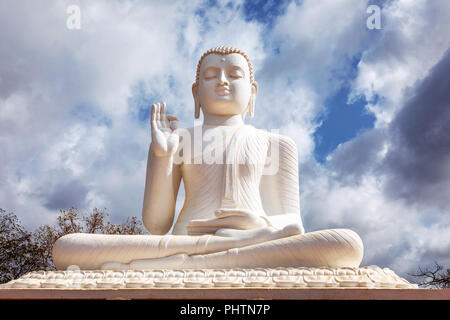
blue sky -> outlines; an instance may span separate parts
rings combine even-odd
[[[315,146],[314,153],[316,160],[322,163],[326,162],[326,157],[336,149],[338,145],[354,138],[362,131],[373,128],[375,117],[364,109],[367,103],[364,98],[350,103],[348,101],[349,89],[344,87],[336,94],[326,101],[326,106],[327,112],[324,116],[319,118],[321,124],[315,132],[314,136]]]
[[[403,276],[436,261],[450,265],[450,226],[448,194],[450,189],[448,128],[450,124],[448,86],[450,7],[448,1],[402,0],[378,1],[345,0],[263,1],[186,1],[71,1],[45,2],[8,0],[0,3],[0,40],[3,45],[0,53],[0,208],[15,212],[29,229],[54,222],[59,210],[75,206],[85,213],[96,207],[110,209],[112,222],[120,222],[131,216],[141,216],[147,154],[150,141],[148,117],[151,104],[163,100],[167,102],[168,110],[179,117],[181,127],[194,125],[191,88],[197,62],[203,52],[218,45],[233,45],[245,51],[253,63],[259,88],[254,118],[248,122],[261,129],[277,129],[294,140],[298,148],[300,181],[301,217],[307,231],[339,227],[352,228],[362,237],[365,247],[364,265],[374,264],[391,268]],[[366,29],[367,7],[372,4],[380,5],[382,29]],[[77,3],[81,10],[81,29],[67,30],[67,7]],[[177,204],[179,209],[184,199],[181,191]]]
[[[317,121],[321,124],[314,133],[314,140],[315,144],[314,155],[317,161],[325,163],[326,157],[340,144],[350,140],[363,130],[372,128],[376,118],[365,109],[367,102],[364,97],[360,97],[355,101],[349,101],[350,85],[356,75],[358,62],[360,61],[360,54],[357,54],[348,64],[345,74],[338,75],[342,82],[336,92],[332,91],[325,101],[326,111],[323,115],[318,116]],[[242,12],[246,21],[256,21],[264,26],[265,32],[270,32],[274,25],[277,19],[285,13],[288,6],[292,1],[252,1],[246,0],[241,6]],[[279,53],[279,48],[269,40],[265,41],[264,45],[273,49],[275,54]],[[218,6],[218,1],[206,1],[205,7]],[[379,5],[381,8],[386,1],[371,1],[368,3]],[[367,32],[368,38],[372,39],[378,36],[369,30]],[[294,1],[296,4],[301,5],[301,1]],[[203,13],[198,14],[203,18]],[[202,12],[207,9],[201,9],[200,12]]]
[[[357,54],[348,64],[344,73],[336,75],[342,82],[337,90],[329,92],[325,102],[326,112],[318,116],[317,121],[321,124],[315,132],[314,137],[315,146],[314,155],[319,162],[325,163],[326,157],[340,144],[352,139],[362,130],[372,128],[376,118],[364,109],[367,103],[364,97],[360,97],[355,101],[349,101],[348,96],[351,90],[350,85],[357,73],[357,65],[360,60],[360,54]],[[291,1],[244,1],[243,3],[235,4],[231,2],[227,3],[225,7],[237,9],[243,16],[246,21],[256,21],[262,25],[264,32],[268,33],[272,30],[277,18],[283,15]],[[139,105],[138,118],[146,124],[149,118],[148,106],[153,101],[164,99],[156,93],[149,95],[143,88],[141,83],[135,87],[136,92],[130,103]],[[221,3],[217,1],[204,1],[195,13],[202,21],[202,27],[207,29],[210,20],[205,16],[205,11],[212,7],[221,8]],[[263,39],[265,47],[272,48],[275,54],[279,53],[279,48],[272,43],[272,39]],[[377,36],[368,30],[367,35],[371,39]],[[384,1],[372,1],[371,4],[377,4],[381,6]],[[170,87],[173,87],[173,77],[168,79]],[[301,5],[301,0],[294,3]]]

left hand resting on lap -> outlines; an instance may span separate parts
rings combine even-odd
[[[255,213],[247,209],[229,208],[215,210],[215,214],[216,218],[208,219],[191,220],[186,228],[189,235],[190,234],[215,234],[220,229],[229,229],[244,230],[257,229],[270,226],[267,220]]]

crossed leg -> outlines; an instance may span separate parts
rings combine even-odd
[[[102,268],[111,269],[153,269],[157,268],[186,269],[237,268],[265,268],[288,267],[359,267],[363,256],[363,245],[361,240],[355,232],[347,229],[331,229],[296,235],[243,247],[230,249],[215,253],[190,255],[183,253],[162,258],[135,260],[128,264],[105,264]]]
[[[229,232],[225,231],[220,235],[186,236],[176,235],[161,236],[129,235],[70,234],[58,239],[53,249],[53,258],[57,269],[64,269],[71,265],[77,265],[82,269],[141,269],[164,268],[184,269],[205,268],[302,267],[358,267],[363,257],[363,245],[361,240],[355,232],[347,229],[334,229],[317,231],[304,234],[298,234],[298,230],[287,228],[276,231],[269,228],[264,228],[257,230],[236,230]]]
[[[127,264],[136,260],[149,260],[158,259],[179,254],[194,255],[203,255],[235,248],[248,246],[259,243],[264,243],[272,240],[289,237],[300,232],[295,226],[288,226],[280,231],[270,227],[251,230],[239,230],[221,229],[214,235],[191,236],[183,235],[113,235],[77,233],[65,235],[57,240],[54,245],[52,254],[54,263],[57,269],[65,269],[71,265],[76,265],[81,269],[99,269],[107,263],[114,261],[115,265]]]

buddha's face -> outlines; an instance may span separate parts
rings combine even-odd
[[[257,83],[250,83],[250,70],[246,59],[242,55],[235,53],[225,55],[215,54],[209,54],[204,58],[200,67],[199,82],[193,85],[193,92],[194,98],[199,103],[204,114],[223,115],[233,115],[240,114],[244,115],[248,110],[250,99],[256,98],[257,88]]]

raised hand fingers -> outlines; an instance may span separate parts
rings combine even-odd
[[[158,127],[157,118],[158,120],[159,108],[157,103],[152,105],[151,114],[150,119],[151,117],[151,128],[153,129],[157,129]]]
[[[156,105],[154,104],[152,104],[150,118],[151,121],[156,121]]]
[[[179,120],[176,116],[170,115],[166,115],[166,105],[166,102],[156,103],[152,105],[150,120],[151,118],[151,124],[152,128],[165,129],[172,129],[172,131],[176,130],[178,127],[178,120]]]
[[[161,124],[164,128],[168,127],[168,122],[166,116],[166,104],[167,103],[164,102],[160,103],[160,120]]]
[[[166,115],[166,117],[169,123],[170,128],[174,131],[174,130],[178,129],[178,123],[179,119],[175,116],[171,115]]]
[[[178,118],[174,116],[166,115],[166,105],[166,102],[156,103],[152,105],[150,120],[151,118],[151,124],[152,128],[157,129],[155,128],[162,129],[169,128],[169,125],[174,131],[177,127],[178,129],[178,123],[177,125]],[[174,120],[174,124],[170,123]]]

